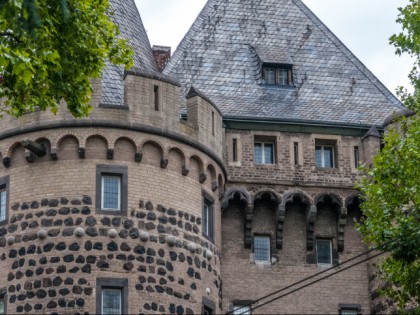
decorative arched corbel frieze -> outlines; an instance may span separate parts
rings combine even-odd
[[[251,248],[252,244],[252,223],[253,219],[254,207],[250,196],[247,191],[239,188],[230,188],[226,193],[221,203],[221,207],[222,211],[226,210],[233,201],[239,202],[244,205],[245,210],[244,217],[244,242],[245,248]]]
[[[337,224],[337,248],[338,252],[343,252],[344,248],[344,232],[347,219],[347,208],[343,204],[342,199],[338,196],[334,194],[324,194],[316,198],[316,205],[330,201],[336,210]]]
[[[275,207],[276,215],[276,249],[282,249],[282,245],[283,239],[282,235],[283,233],[283,227],[285,215],[285,206],[281,202],[281,197],[275,192],[271,190],[265,190],[257,193],[254,198],[254,203],[259,200],[268,200],[276,205]],[[252,234],[251,236],[251,245],[252,243]]]
[[[285,219],[286,205],[291,202],[299,202],[305,205],[306,209],[306,223],[307,229],[306,233],[307,237],[307,248],[313,248],[313,238],[314,226],[316,215],[316,207],[312,209],[310,198],[304,193],[300,191],[291,191],[283,195],[283,202],[280,208],[280,213],[278,216],[279,220],[282,219],[281,224],[281,229],[278,229],[277,233],[279,234],[278,238],[282,239],[284,220]],[[279,250],[282,248],[282,241],[281,244],[277,244]]]

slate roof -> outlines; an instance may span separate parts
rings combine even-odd
[[[158,73],[157,65],[154,59],[149,41],[139,13],[133,0],[110,0],[110,4],[112,12],[111,19],[120,28],[120,36],[128,40],[134,51],[134,68],[148,71],[154,73]],[[113,65],[107,62],[107,66],[102,75],[102,94],[101,103],[119,105],[123,105],[124,95],[123,79],[124,73],[124,67]]]
[[[265,119],[284,121],[306,121],[319,123],[381,125],[391,113],[405,109],[397,99],[300,0],[209,0],[178,47],[164,71],[165,74],[172,76],[183,84],[183,92],[185,96],[191,85],[201,90],[218,106],[226,118]],[[261,78],[261,63],[271,61],[293,63],[293,75],[294,87],[286,87],[263,85]]]

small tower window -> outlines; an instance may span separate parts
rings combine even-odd
[[[155,85],[154,86],[154,107],[156,111],[159,111],[160,107],[159,100],[159,86]]]

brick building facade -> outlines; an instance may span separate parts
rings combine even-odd
[[[110,64],[100,79],[94,82],[91,117],[75,120],[63,107],[56,116],[46,112],[29,113],[18,119],[4,117],[0,122],[0,197],[0,309],[5,313],[104,313],[113,311],[132,314],[147,313],[207,314],[227,312],[362,253],[367,249],[353,226],[360,215],[358,193],[353,187],[359,177],[358,164],[369,164],[379,145],[386,117],[405,108],[299,0],[209,0],[170,60],[166,60],[171,49],[159,46],[152,50],[133,0],[111,0],[114,20],[135,50],[135,66],[129,72]],[[369,287],[369,264],[364,263],[259,308],[254,313],[348,314],[371,313],[372,292]]]

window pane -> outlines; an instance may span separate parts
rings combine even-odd
[[[6,220],[6,206],[7,202],[6,197],[7,199],[6,191],[4,190],[0,192],[0,221],[2,221]]]
[[[264,159],[265,159],[264,163],[267,164],[273,164],[273,144],[265,143],[264,146]]]
[[[265,75],[266,83],[269,84],[275,84],[275,69],[270,68],[266,68],[268,69],[265,69]]]
[[[108,314],[117,315],[122,314],[121,305],[121,289],[102,289],[102,314],[106,315]]]
[[[278,72],[278,76],[277,81],[279,85],[287,85],[287,81],[288,71],[284,69],[278,69],[277,74]]]
[[[203,232],[205,235],[209,235],[209,206],[204,201],[203,209],[202,220]]]
[[[118,176],[111,176],[107,175],[102,177],[102,187],[103,191],[102,200],[102,207],[103,209],[107,209],[120,210],[120,184],[121,178]]]
[[[5,314],[4,304],[4,300],[2,299],[0,299],[0,315],[3,314]]]
[[[341,309],[340,311],[340,315],[358,315],[358,310],[354,309]]]
[[[250,315],[250,306],[234,305],[233,308],[233,314],[236,315],[241,315],[239,314],[246,315]]]
[[[254,161],[259,164],[263,163],[262,156],[262,144],[260,143],[255,143],[254,146]]]
[[[324,163],[323,167],[330,168],[334,167],[333,166],[333,148],[331,147],[325,147],[325,146],[323,147],[324,153]]]
[[[264,261],[269,262],[270,260],[270,239],[269,237],[261,236],[255,236],[254,239],[254,256],[256,261]]]
[[[321,146],[317,146],[316,145],[315,150],[316,166],[319,167],[323,167],[322,158],[322,150]]]
[[[331,256],[331,241],[329,240],[317,240],[317,260],[318,264],[330,264],[332,263]]]

